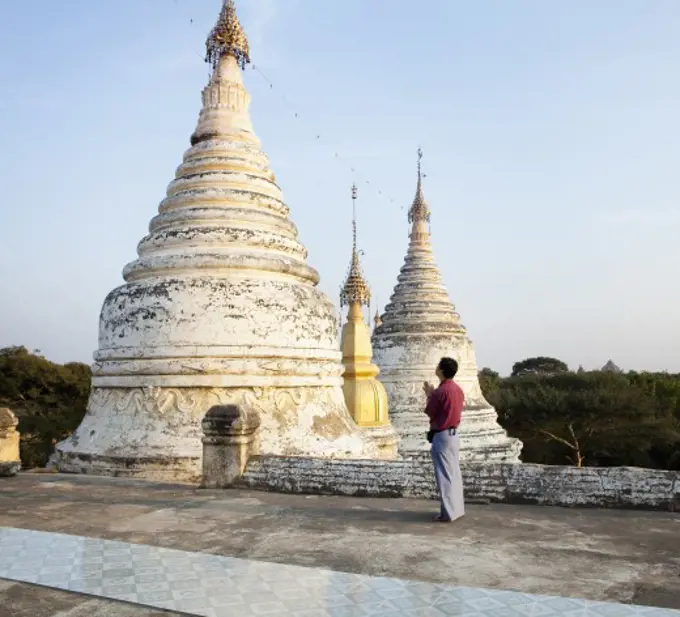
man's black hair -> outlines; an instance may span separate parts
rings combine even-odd
[[[443,357],[440,361],[438,367],[441,371],[443,375],[446,379],[453,379],[458,371],[458,364],[456,360],[452,358],[448,357]]]

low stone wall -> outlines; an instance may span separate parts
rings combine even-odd
[[[538,504],[542,505],[608,507],[680,510],[680,472],[621,467],[613,468],[582,468],[525,464],[489,463],[463,463],[462,467],[467,501],[475,501]],[[425,457],[394,461],[305,459],[289,457],[260,456],[252,458],[241,481],[243,485],[249,488],[292,493],[436,499],[437,495],[431,461]]]

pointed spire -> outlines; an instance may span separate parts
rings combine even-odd
[[[423,196],[422,183],[423,173],[422,175],[421,163],[423,155],[422,149],[418,148],[418,157],[417,170],[418,174],[416,194],[412,205],[408,213],[408,219],[409,223],[420,221],[430,222],[430,210]]]
[[[601,369],[602,372],[620,373],[624,372],[610,359],[608,361]]]
[[[374,318],[374,327],[377,328],[381,326],[382,324],[382,320],[381,318],[379,309],[377,309]]]
[[[237,17],[233,0],[224,0],[223,6],[217,22],[206,42],[206,61],[212,65],[213,70],[216,69],[222,57],[229,54],[235,57],[241,69],[245,69],[245,65],[250,63],[249,46],[247,37]]]
[[[356,204],[357,194],[357,188],[354,184],[352,187],[353,217],[352,227],[353,233],[352,256],[349,271],[345,282],[341,290],[340,298],[341,306],[351,306],[352,304],[367,305],[370,301],[370,290],[368,285],[363,276],[359,260],[359,252],[357,248]]]
[[[354,183],[351,190],[353,211],[353,219],[352,223],[353,235],[353,259],[357,252],[357,238],[356,215],[356,202],[358,190],[355,183]],[[357,260],[358,262],[358,255]]]

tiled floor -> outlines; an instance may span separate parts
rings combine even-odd
[[[0,578],[29,583],[157,608],[208,617],[565,617],[680,617],[680,611],[614,604],[605,604],[572,599],[536,596],[504,591],[463,588],[253,561],[82,537],[10,528],[0,528]]]

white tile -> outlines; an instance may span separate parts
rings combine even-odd
[[[172,593],[175,600],[190,600],[206,598],[208,597],[206,591],[200,588],[181,589],[177,589],[177,587],[174,583],[172,586]]]
[[[205,617],[375,617],[627,617],[680,617],[680,611],[541,596],[504,591],[453,587],[425,582],[391,579],[181,551],[156,547],[11,528],[0,528],[0,578],[35,583],[45,586]]]

